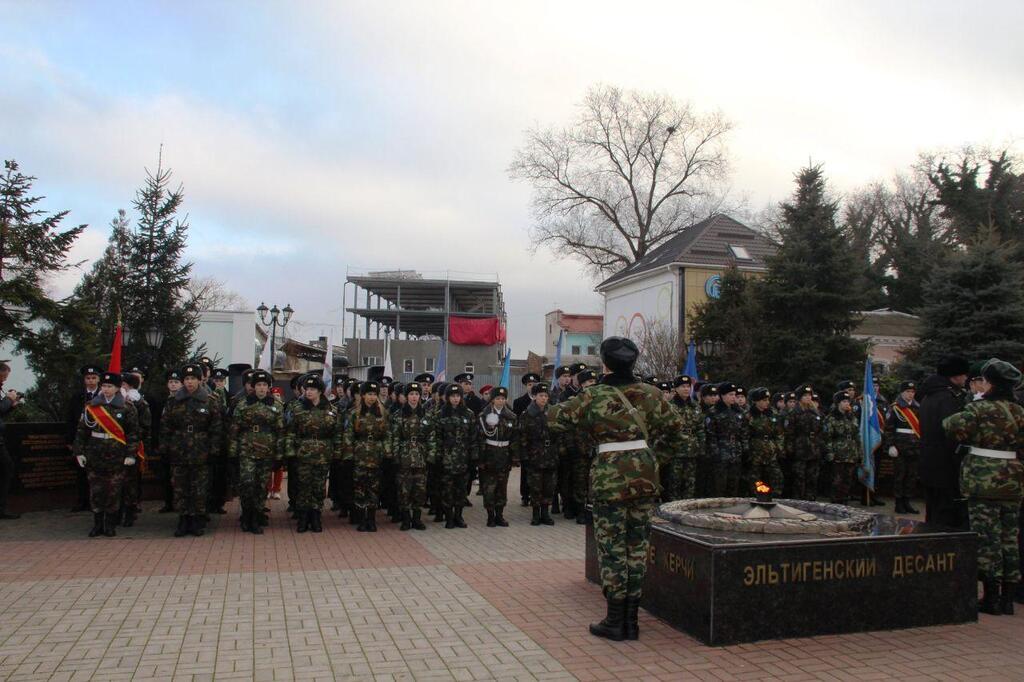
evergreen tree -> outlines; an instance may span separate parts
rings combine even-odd
[[[74,296],[88,310],[94,321],[99,336],[98,343],[109,352],[112,343],[118,312],[129,310],[132,304],[129,288],[125,286],[130,269],[129,262],[131,255],[132,234],[128,217],[124,209],[119,209],[117,215],[111,222],[111,232],[106,249],[75,289]]]
[[[967,151],[958,162],[939,161],[930,174],[930,180],[938,195],[938,202],[942,207],[944,216],[950,220],[956,236],[961,244],[969,244],[985,237],[993,229],[997,237],[1018,248],[1024,243],[1024,182],[1014,170],[1014,163],[1008,152],[1003,151],[995,158],[987,161],[988,171],[984,182],[980,182],[982,163],[977,161],[973,152]]]
[[[701,341],[721,342],[715,346],[718,350],[708,356],[699,356],[698,370],[703,377],[726,379],[751,388],[763,379],[756,375],[756,358],[761,336],[750,322],[758,318],[759,312],[752,293],[755,283],[732,267],[723,274],[720,284],[720,296],[716,299],[710,299],[697,307],[690,320],[690,328],[699,348]]]

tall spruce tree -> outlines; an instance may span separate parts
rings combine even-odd
[[[1015,161],[1006,150],[984,164],[978,161],[975,153],[969,150],[957,161],[942,160],[935,164],[929,178],[938,195],[938,202],[942,207],[943,215],[950,220],[956,236],[963,245],[989,238],[991,231],[1008,245],[1019,248],[1024,245],[1024,179],[1014,171]],[[987,165],[987,174],[982,182],[981,176],[983,165]]]
[[[95,322],[99,344],[109,350],[113,340],[114,329],[119,311],[129,311],[133,303],[130,288],[125,286],[130,270],[129,260],[131,256],[132,234],[129,218],[123,209],[119,209],[117,215],[110,223],[111,231],[105,251],[75,289],[74,296],[89,312]]]
[[[691,336],[699,343],[705,341],[720,342],[715,345],[716,351],[707,356],[700,356],[698,368],[703,377],[726,379],[747,386],[757,385],[763,378],[756,374],[758,349],[761,342],[761,335],[750,321],[758,319],[760,313],[752,293],[756,284],[733,267],[723,274],[720,284],[720,296],[716,299],[710,299],[697,307],[690,320]]]
[[[761,319],[749,328],[756,331],[760,342],[755,374],[773,386],[792,387],[804,382],[810,382],[826,392],[839,380],[858,376],[865,357],[865,345],[849,336],[857,321],[855,314],[861,303],[851,281],[862,269],[849,249],[843,230],[836,223],[837,203],[828,197],[825,178],[820,165],[804,168],[797,176],[797,186],[792,200],[781,204],[780,247],[768,261],[768,274],[754,287]]]

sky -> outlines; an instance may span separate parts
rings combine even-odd
[[[754,211],[787,198],[796,172],[810,161],[823,164],[834,192],[850,192],[908,168],[922,151],[956,149],[965,144],[1016,146],[1024,130],[1023,2],[516,2],[61,2],[0,0],[5,29],[0,48],[0,156],[17,160],[50,211],[70,209],[69,222],[89,224],[71,257],[85,268],[102,253],[116,209],[126,208],[160,153],[183,187],[191,231],[187,254],[196,274],[216,276],[253,305],[290,303],[296,311],[292,336],[312,338],[340,332],[342,287],[348,270],[410,269],[498,275],[504,292],[514,358],[543,349],[543,315],[549,310],[600,314],[603,302],[581,265],[529,247],[530,187],[509,179],[507,168],[528,127],[567,125],[589,86],[603,84],[668,94],[703,111],[721,111],[735,126],[728,138],[731,193]],[[53,283],[57,293],[69,293],[83,272],[72,269]]]

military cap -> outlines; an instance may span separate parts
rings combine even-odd
[[[90,365],[92,364],[83,366],[80,370],[81,377],[83,377],[90,375],[96,375],[98,376],[102,374],[102,370],[96,365]]]
[[[654,384],[659,390],[664,391],[671,391],[673,387],[672,386],[671,382],[665,381],[659,381]]]
[[[407,395],[411,393],[418,393],[422,395],[422,384],[416,381],[408,383],[404,385],[404,394]]]
[[[816,402],[820,402],[820,397],[818,393],[814,392],[812,394],[812,400]]]
[[[132,365],[127,371],[127,373],[140,375],[144,380],[146,373],[146,369],[139,365]]]
[[[424,372],[417,375],[414,379],[416,382],[432,384],[436,380],[433,374],[428,372]]]
[[[719,391],[718,386],[710,383],[706,383],[701,386],[700,391],[701,398],[704,397],[714,395],[718,395]]]
[[[785,400],[787,395],[783,392],[777,392],[772,395],[772,404],[776,403],[780,400]]]
[[[380,386],[390,386],[394,383],[394,379],[389,376],[382,376],[379,380]]]
[[[745,388],[741,386],[737,386],[736,389],[736,393],[738,396],[742,396],[747,395],[746,389]]]
[[[212,377],[216,379],[226,379],[230,376],[228,370],[221,368],[217,368],[212,371]]]
[[[541,393],[549,393],[549,388],[547,383],[543,382],[538,382],[532,387],[530,392],[533,397]]]
[[[349,379],[349,375],[345,374],[335,374],[332,378],[333,383],[336,385],[343,386]]]
[[[730,393],[736,393],[737,389],[736,385],[730,382],[723,382],[718,385],[718,390],[719,394],[724,395]]]
[[[844,391],[855,388],[856,386],[855,382],[851,380],[845,380],[839,382],[836,387],[836,391]]]
[[[639,356],[639,349],[631,339],[617,336],[612,336],[603,340],[600,346],[599,353],[603,363],[612,371],[631,370]]]
[[[916,390],[916,383],[912,381],[904,381],[899,386],[899,392],[901,393],[907,390]]]
[[[814,389],[809,385],[805,385],[800,387],[794,392],[796,397],[801,397],[804,395],[814,395]]]
[[[454,382],[460,384],[466,382],[471,383],[474,379],[474,373],[465,372],[455,376]]]
[[[202,379],[203,373],[201,366],[196,363],[185,364],[181,371],[183,379],[190,376],[197,378]]]
[[[1022,374],[1020,370],[1010,363],[996,358],[992,358],[983,365],[982,374],[985,379],[994,384],[1007,385],[1015,387],[1021,382]]]
[[[179,369],[169,369],[165,375],[165,381],[169,381],[174,380],[181,381],[183,377]]]
[[[832,397],[832,401],[833,405],[837,405],[843,401],[851,401],[852,403],[852,398],[847,394],[845,390],[838,390]]]
[[[570,375],[572,374],[570,366],[560,366],[555,372],[555,378],[560,378],[563,376]]]
[[[642,378],[642,382],[653,386],[657,384],[657,377],[654,375],[647,375]]]
[[[983,378],[982,369],[985,363],[980,361],[971,364],[969,368],[968,376],[970,380],[980,379]]]
[[[375,394],[379,392],[380,386],[378,382],[369,381],[363,382],[360,386],[360,394],[364,395],[372,393]]]
[[[494,387],[492,384],[486,384],[481,386],[479,390],[481,396],[489,395],[491,391]]]
[[[212,368],[213,362],[211,358],[207,356],[203,356],[197,359],[197,363],[199,364],[208,366]]]
[[[521,383],[524,385],[537,382],[541,380],[541,378],[538,374],[534,373],[526,373],[521,379]]]
[[[585,369],[577,375],[577,379],[580,384],[582,384],[588,381],[595,380],[598,378],[597,373],[593,370],[589,369]]]
[[[289,383],[291,388],[294,389],[298,388],[300,384],[300,380],[302,379],[304,375],[298,375],[291,378]]]
[[[252,370],[248,383],[254,386],[258,383],[264,383],[271,385],[273,381],[271,374],[265,370],[259,369],[255,370]]]
[[[685,385],[693,386],[693,378],[687,375],[678,375],[673,382],[673,386],[677,387]]]
[[[443,396],[445,389],[450,385],[446,382],[438,382],[431,385],[431,391],[436,394]]]
[[[301,380],[301,386],[303,389],[314,388],[322,392],[325,387],[323,382],[320,376],[311,373],[303,376]]]
[[[789,391],[791,392],[786,393],[785,398],[787,401],[792,400],[797,400],[798,398],[797,392],[793,391]]]
[[[124,372],[121,374],[122,384],[128,384],[131,388],[138,389],[141,384],[139,376],[129,372]]]
[[[391,392],[397,395],[404,393],[404,384],[401,382],[395,382],[389,387]]]
[[[502,386],[495,386],[490,391],[490,397],[492,400],[496,398],[501,397],[508,398],[508,389]]]
[[[462,396],[463,392],[462,388],[456,383],[446,385],[444,394],[446,398],[455,395]]]
[[[770,398],[770,394],[769,389],[762,387],[758,387],[751,390],[749,394],[749,398],[752,402],[756,402]]]
[[[968,374],[970,369],[969,363],[967,359],[960,355],[948,355],[940,359],[937,364],[937,374],[944,377],[950,377]]]
[[[266,371],[264,370],[258,370],[250,368],[243,371],[242,376],[242,381],[247,384],[252,383],[251,378],[255,372],[260,371]]]
[[[120,374],[115,372],[103,372],[100,376],[100,384],[109,384],[120,387],[122,383],[122,378]]]
[[[580,372],[587,369],[587,364],[580,362],[569,365],[570,373],[575,376]]]

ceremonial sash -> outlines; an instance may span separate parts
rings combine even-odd
[[[921,438],[921,428],[919,420],[916,414],[911,410],[895,405],[893,408],[894,412],[904,421],[908,424],[913,431],[916,437]]]
[[[88,405],[85,409],[89,416],[113,439],[122,445],[126,445],[126,435],[120,423],[105,409],[101,406]]]

